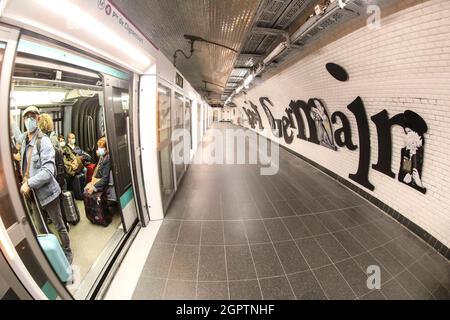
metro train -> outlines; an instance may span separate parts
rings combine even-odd
[[[179,142],[189,148],[183,150],[184,157],[192,157],[204,133],[212,122],[212,109],[156,47],[109,1],[104,2],[76,0],[38,1],[0,1],[0,8],[0,224],[0,297],[27,299],[89,299],[102,297],[113,275],[140,228],[147,226],[150,221],[163,218],[187,168],[186,164],[175,164],[172,160],[172,151]],[[116,210],[111,223],[105,227],[92,224],[86,219],[83,200],[77,197],[76,204],[82,220],[69,228],[69,235],[74,256],[73,265],[73,277],[70,282],[63,282],[38,242],[39,231],[36,221],[40,220],[52,230],[54,226],[44,217],[37,218],[21,195],[14,155],[17,142],[12,133],[14,125],[22,132],[26,130],[23,119],[24,109],[35,106],[40,112],[51,116],[54,126],[53,131],[62,143],[70,134],[76,144],[95,164],[98,159],[96,152],[98,139],[106,137],[112,165],[109,185],[114,190]],[[187,134],[176,141],[171,141],[172,131],[183,128]],[[86,183],[77,181],[74,188],[67,180],[65,187],[77,193]],[[65,12],[71,12],[71,17],[67,19]]]

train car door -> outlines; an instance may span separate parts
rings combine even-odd
[[[108,75],[104,75],[105,105],[107,129],[108,147],[113,157],[112,172],[117,199],[120,205],[122,213],[122,220],[125,232],[129,231],[137,221],[138,217],[134,197],[132,178],[132,169],[130,165],[131,156],[129,143],[130,129],[129,123],[130,107],[130,82],[113,77]]]
[[[185,150],[185,139],[183,130],[185,125],[185,114],[184,107],[185,99],[182,93],[175,92],[174,98],[173,111],[173,136],[177,139],[173,139],[174,147],[173,146],[176,161],[175,166],[175,177],[176,185],[178,186],[185,172],[186,168],[184,158],[189,151],[190,150]]]
[[[0,118],[2,122],[0,126],[0,251],[6,262],[32,298],[37,299],[71,299],[71,296],[52,269],[48,260],[40,248],[23,206],[22,198],[17,187],[17,182],[12,159],[9,119],[9,101],[11,80],[19,35],[19,30],[0,25]],[[7,269],[1,267],[0,271],[5,278]],[[18,289],[14,291],[19,297],[23,296]]]

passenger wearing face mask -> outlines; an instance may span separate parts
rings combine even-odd
[[[108,150],[106,138],[104,137],[98,140],[97,147],[98,145],[97,156],[99,157],[99,161],[96,168],[92,178],[92,181],[86,186],[85,191],[91,194],[94,193],[104,191],[109,192],[108,188],[110,184],[111,162],[110,156]]]
[[[73,177],[79,173],[83,170],[83,165],[81,160],[72,150],[67,144],[65,140],[64,141],[64,136],[60,135],[58,139],[59,139],[59,145],[63,153],[64,159],[64,164],[67,177],[69,178]]]
[[[23,118],[27,132],[21,133],[15,122],[11,123],[14,135],[17,143],[21,144],[20,157],[21,155],[21,163],[20,165],[23,178],[22,186],[20,190],[23,195],[28,198],[34,190],[38,203],[48,214],[59,234],[64,252],[70,263],[73,259],[73,254],[70,245],[70,241],[67,229],[63,219],[60,204],[59,197],[61,193],[61,189],[55,178],[55,173],[56,169],[55,162],[55,151],[49,137],[42,133],[38,126],[40,116],[40,112],[38,108],[34,106],[29,106],[23,113]]]
[[[74,133],[69,133],[67,137],[67,144],[76,155],[80,157],[84,165],[86,165],[90,163],[92,163],[92,157],[78,146],[76,145],[76,141],[77,141]]]

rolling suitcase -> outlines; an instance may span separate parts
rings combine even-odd
[[[112,218],[110,214],[108,209],[107,204],[106,194],[103,192],[99,192],[91,194],[87,193],[83,193],[86,215],[86,216],[91,223],[99,225],[106,227],[110,225],[112,221]]]
[[[55,235],[51,234],[46,234],[44,235],[38,235],[38,240],[40,245],[53,268],[56,273],[62,282],[70,282],[72,279],[72,270],[71,266],[64,253],[58,240]]]
[[[71,191],[67,191],[62,193],[62,206],[63,212],[67,222],[72,225],[77,225],[80,221],[80,214],[75,202],[73,193]]]
[[[72,178],[71,192],[72,191],[73,191],[75,199],[78,200],[83,200],[83,195],[84,189],[86,185],[86,181],[85,176],[84,174],[79,174]]]

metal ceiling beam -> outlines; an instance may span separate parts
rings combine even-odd
[[[238,59],[257,59],[262,58],[262,55],[257,53],[241,53],[240,55],[239,53]]]
[[[271,28],[258,27],[254,27],[252,30],[252,32],[253,34],[266,35],[276,36],[284,34],[285,32],[284,30]]]

